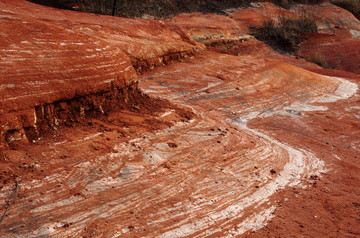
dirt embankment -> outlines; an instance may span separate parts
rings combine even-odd
[[[166,20],[129,19],[48,8],[21,0],[0,1],[1,48],[0,107],[1,112],[0,193],[1,211],[4,216],[0,223],[0,236],[9,237],[49,236],[60,237],[119,237],[150,236],[173,237],[196,236],[288,236],[290,231],[292,236],[356,236],[360,234],[357,224],[359,220],[359,167],[357,163],[360,149],[359,122],[360,113],[358,92],[360,77],[345,60],[338,62],[339,70],[326,69],[295,56],[282,55],[248,34],[252,16],[263,18],[265,6],[272,19],[278,13],[296,15],[295,9],[279,9],[270,4],[254,4],[251,9],[233,9],[228,16],[196,13],[183,14]],[[315,44],[332,59],[356,59],[357,54],[340,54],[346,47],[358,44],[358,40],[343,36],[344,41],[351,42],[340,49],[332,48],[341,55],[337,58],[321,47],[338,37],[323,34],[310,35],[301,47],[301,53]],[[339,23],[336,28],[353,33],[357,23]],[[337,8],[325,5],[308,7],[326,9],[333,13]]]

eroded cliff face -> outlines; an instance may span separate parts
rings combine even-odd
[[[327,4],[305,7],[326,10],[331,14],[344,14],[344,26],[340,16],[334,26],[335,36],[326,32],[309,34],[299,49],[298,56],[281,54],[251,36],[249,27],[260,24],[267,17],[277,20],[278,14],[297,17],[299,5],[290,10],[280,9],[269,3],[255,4],[249,9],[232,9],[227,16],[196,13],[184,14],[165,20],[128,19],[54,9],[19,0],[13,1],[0,0],[0,67],[0,123],[1,128],[0,175],[0,215],[5,214],[0,223],[0,236],[9,237],[49,236],[58,237],[116,237],[157,236],[162,237],[285,236],[289,234],[311,236],[358,234],[359,182],[360,124],[358,54],[356,50],[359,40],[339,33],[356,30],[358,22],[350,20],[349,13]],[[339,69],[325,69],[300,57],[309,58],[315,46],[331,64],[336,64]],[[340,39],[345,44],[341,47],[331,43]]]

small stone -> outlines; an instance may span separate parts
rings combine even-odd
[[[173,142],[169,142],[167,143],[170,148],[176,148],[177,146],[177,144]]]

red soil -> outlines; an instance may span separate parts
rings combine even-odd
[[[2,126],[0,130],[0,148],[4,145],[8,132],[17,134],[17,139],[26,141],[25,134],[26,129],[36,130],[37,116],[43,117],[44,111],[40,115],[34,111],[37,107],[59,101],[65,101],[95,93],[107,92],[114,89],[128,87],[138,79],[135,70],[142,71],[178,59],[192,55],[198,50],[204,48],[202,44],[195,42],[177,26],[170,22],[116,18],[54,9],[36,5],[22,0],[14,1],[0,1],[0,7],[2,36],[0,43],[2,49],[0,86],[0,121]],[[100,103],[94,107],[101,107]]]
[[[206,44],[211,44],[212,42],[238,40],[249,34],[249,30],[246,25],[228,17],[219,15],[209,14],[193,13],[188,14],[182,14],[173,18],[172,21],[190,35],[192,39],[202,42]]]
[[[253,3],[254,7],[241,9],[232,11],[229,15],[233,18],[240,21],[245,23],[251,26],[261,26],[264,21],[273,20],[276,24],[280,18],[278,17],[295,18],[299,16],[298,13],[287,10],[277,6],[269,2],[265,2],[263,3]]]
[[[337,36],[312,35],[301,47],[301,53],[315,45],[331,59],[352,59],[340,65],[342,70],[325,69],[293,56],[281,55],[249,35],[244,25],[224,16],[185,14],[170,20],[147,20],[119,18],[59,10],[39,6],[21,0],[11,1],[0,0],[0,24],[4,30],[0,33],[0,87],[2,148],[0,154],[0,215],[5,214],[0,226],[0,237],[133,237],[137,236],[192,237],[254,236],[258,237],[309,236],[359,236],[360,206],[359,170],[360,136],[360,97],[358,91],[360,76],[355,69],[358,52],[352,49],[353,55],[346,53],[337,58],[331,49],[339,53],[357,45],[358,40]],[[334,39],[343,41],[343,48],[327,47]],[[281,11],[266,3],[267,9],[276,16]],[[254,15],[244,15],[249,19]]]
[[[285,236],[300,237],[358,237],[360,233],[359,223],[360,219],[360,208],[359,204],[360,196],[359,186],[360,182],[359,152],[360,128],[358,116],[360,112],[359,108],[360,98],[358,93],[355,97],[337,104],[328,104],[329,110],[325,112],[309,112],[305,114],[307,118],[305,123],[297,123],[282,117],[262,120],[254,120],[249,127],[264,129],[284,142],[296,144],[299,148],[310,149],[327,164],[328,171],[308,182],[310,188],[303,190],[297,188],[285,190],[274,197],[278,208],[274,214],[275,218],[263,229],[250,235],[250,237],[280,237]],[[355,82],[360,82],[359,76]]]
[[[314,17],[317,23],[320,33],[330,34],[334,34],[340,36],[344,36],[351,37],[352,35],[356,35],[358,39],[360,36],[360,22],[353,14],[348,11],[344,9],[329,3],[324,3],[320,5],[297,5],[291,9],[294,11],[303,12],[308,15]]]
[[[174,102],[190,103],[195,110],[210,111],[219,118],[226,115],[230,118],[245,117],[259,111],[261,115],[247,123],[250,128],[260,131],[294,148],[312,152],[319,158],[325,162],[326,170],[317,175],[310,175],[302,184],[308,188],[290,187],[271,198],[276,207],[274,217],[264,229],[251,234],[258,237],[289,236],[322,236],[331,235],[335,236],[358,235],[360,231],[357,225],[359,218],[357,201],[360,195],[358,186],[359,180],[357,163],[359,152],[358,143],[360,134],[358,132],[359,124],[356,115],[360,112],[358,106],[360,97],[356,95],[349,100],[341,100],[335,103],[322,103],[313,105],[329,107],[326,111],[310,111],[297,111],[296,107],[287,109],[288,115],[274,112],[278,106],[285,102],[289,106],[289,100],[297,98],[294,105],[302,104],[321,91],[329,87],[331,81],[308,73],[287,65],[274,65],[270,59],[262,69],[257,68],[256,73],[243,66],[246,70],[237,71],[235,65],[242,61],[249,65],[253,65],[255,58],[250,57],[231,61],[222,56],[216,61],[212,60],[217,56],[208,54],[188,64],[179,65],[160,71],[172,80],[167,80],[156,73],[150,76],[158,81],[147,81],[145,77],[141,82],[142,87],[151,88],[159,82],[173,87],[162,87],[156,95],[164,95],[171,101],[172,94],[185,96],[173,98]],[[267,167],[257,166],[257,160],[255,159],[256,170],[271,170]],[[204,77],[200,68],[211,69]],[[267,80],[268,76],[272,79],[264,83],[259,83],[257,79]],[[273,163],[276,171],[282,170]],[[191,92],[189,94],[179,93],[179,91]],[[205,85],[217,85],[209,88]],[[214,233],[221,236],[225,233]],[[266,116],[267,112],[274,115]],[[359,75],[355,82],[359,82]],[[186,81],[179,80],[186,77]]]
[[[308,39],[304,42],[301,45],[298,52],[299,55],[307,59],[322,62],[328,65],[333,68],[351,72],[356,73],[360,73],[360,40],[352,38],[347,37],[330,35],[320,34],[308,34]]]

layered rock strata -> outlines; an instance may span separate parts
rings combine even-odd
[[[136,88],[137,75],[135,70],[143,71],[168,62],[174,60],[193,55],[194,52],[204,48],[203,44],[197,43],[190,38],[177,26],[169,22],[159,21],[115,18],[54,9],[36,5],[22,0],[14,1],[0,1],[0,23],[2,28],[0,69],[1,73],[1,83],[0,106],[1,118],[0,143],[3,147],[7,142],[16,141],[27,141],[26,130],[37,131],[37,122],[43,118],[51,118],[51,123],[56,125],[59,118],[53,118],[54,102],[66,107],[71,104],[69,100],[93,94],[99,94],[129,87]],[[85,109],[77,106],[78,114],[82,114]],[[102,105],[94,105],[95,109]]]
[[[27,146],[0,151],[2,184],[0,192],[1,212],[9,208],[0,225],[0,236],[9,237],[129,237],[140,236],[185,237],[241,236],[260,229],[267,224],[286,201],[285,192],[292,191],[300,200],[310,189],[309,204],[321,196],[325,197],[321,206],[308,209],[297,208],[303,218],[318,225],[322,219],[338,219],[331,214],[324,218],[314,216],[338,209],[338,200],[345,204],[341,211],[350,211],[351,217],[342,216],[350,228],[341,234],[356,233],[358,218],[354,208],[359,197],[356,173],[356,159],[360,149],[358,128],[360,115],[358,89],[359,75],[351,74],[352,79],[321,75],[295,66],[319,70],[314,65],[289,56],[282,56],[263,45],[248,51],[235,49],[225,54],[211,51],[197,52],[215,43],[222,39],[232,41],[246,34],[246,28],[226,17],[196,14],[183,15],[172,20],[139,20],[108,17],[50,9],[22,1],[0,1],[2,31],[1,45],[4,50],[1,55],[1,116],[4,121],[3,142],[26,141],[25,130],[35,134],[44,121],[49,128],[95,113],[106,116],[102,118],[93,117],[85,125],[55,129],[49,136],[41,136]],[[344,181],[334,164],[323,164],[334,161],[355,174],[345,178],[354,181],[346,201],[341,194],[345,189],[336,182],[337,187],[326,187],[334,181]],[[323,190],[316,190],[316,184],[333,170],[331,181],[326,180]],[[173,59],[182,59],[178,62],[147,71]],[[215,26],[201,29],[201,22],[208,22]],[[287,210],[285,218],[295,216],[293,210]],[[74,117],[60,117],[59,111]],[[110,112],[118,106],[127,109]],[[173,106],[159,99],[171,101]],[[143,73],[139,78],[136,70]],[[221,20],[225,24],[214,24]],[[329,70],[331,74],[340,73]]]

